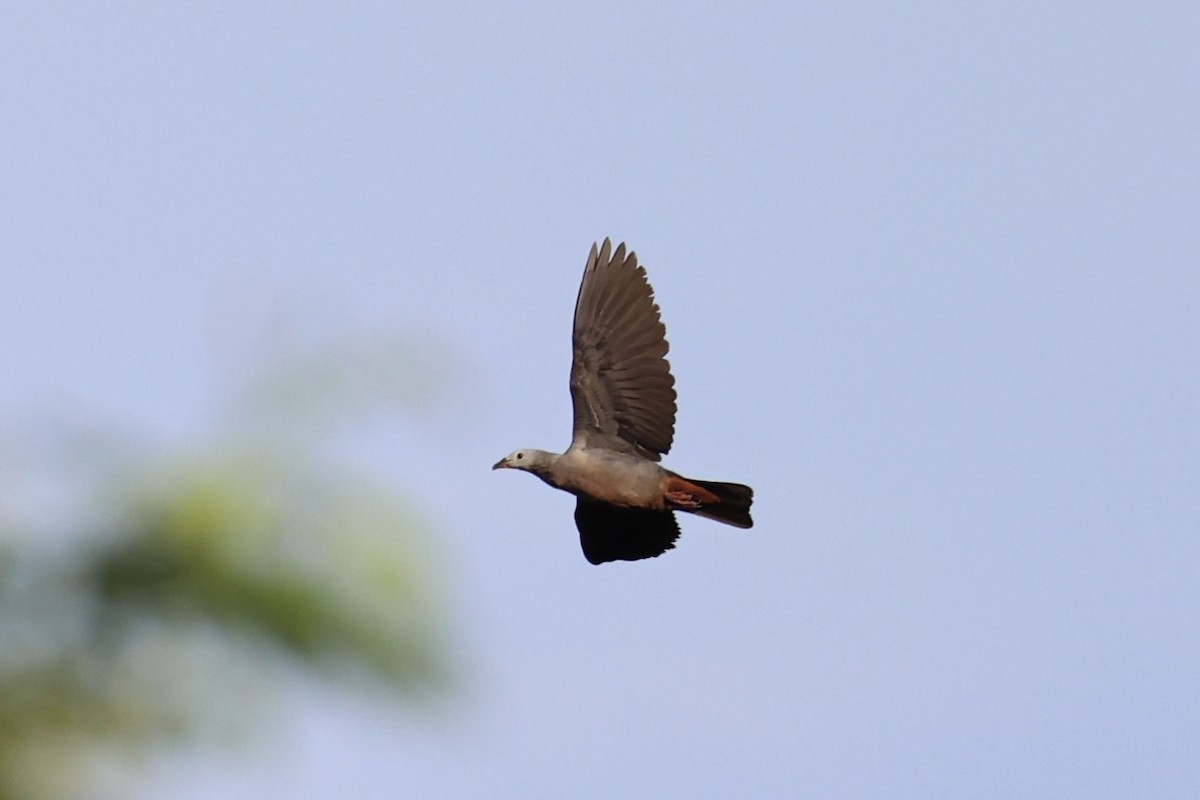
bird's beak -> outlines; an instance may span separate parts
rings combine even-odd
[[[507,457],[495,463],[492,467],[492,471],[499,469],[508,467]]]

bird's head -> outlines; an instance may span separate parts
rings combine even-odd
[[[511,453],[493,465],[492,469],[514,469],[526,471],[541,475],[545,474],[550,468],[558,455],[544,451],[535,449],[519,449]]]

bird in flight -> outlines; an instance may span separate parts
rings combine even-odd
[[[591,564],[656,557],[673,548],[680,531],[673,512],[689,512],[740,528],[751,528],[752,488],[741,484],[687,479],[657,463],[673,444],[676,394],[666,355],[665,329],[644,269],[622,242],[614,252],[607,238],[599,248],[593,243],[584,271],[574,313],[572,366],[570,384],[574,415],[572,443],[562,455],[535,449],[518,449],[494,464],[493,469],[517,469],[532,473],[550,485],[576,495],[575,519],[584,555]]]

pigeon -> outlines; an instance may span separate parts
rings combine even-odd
[[[573,403],[573,439],[562,455],[537,449],[517,449],[491,467],[531,472],[549,485],[576,495],[575,520],[585,558],[594,565],[618,560],[631,561],[655,557],[673,548],[680,533],[674,511],[687,512],[741,528],[751,528],[752,489],[742,484],[688,479],[658,464],[673,444],[677,394],[666,356],[669,348],[652,288],[634,252],[621,243],[614,252],[607,237],[601,246],[591,245],[575,307],[570,391]]]

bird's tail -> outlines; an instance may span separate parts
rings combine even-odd
[[[695,514],[740,528],[752,528],[753,522],[750,513],[753,497],[753,491],[749,486],[733,483],[684,479],[716,497],[716,502],[702,502],[694,508],[681,507],[677,509]]]

